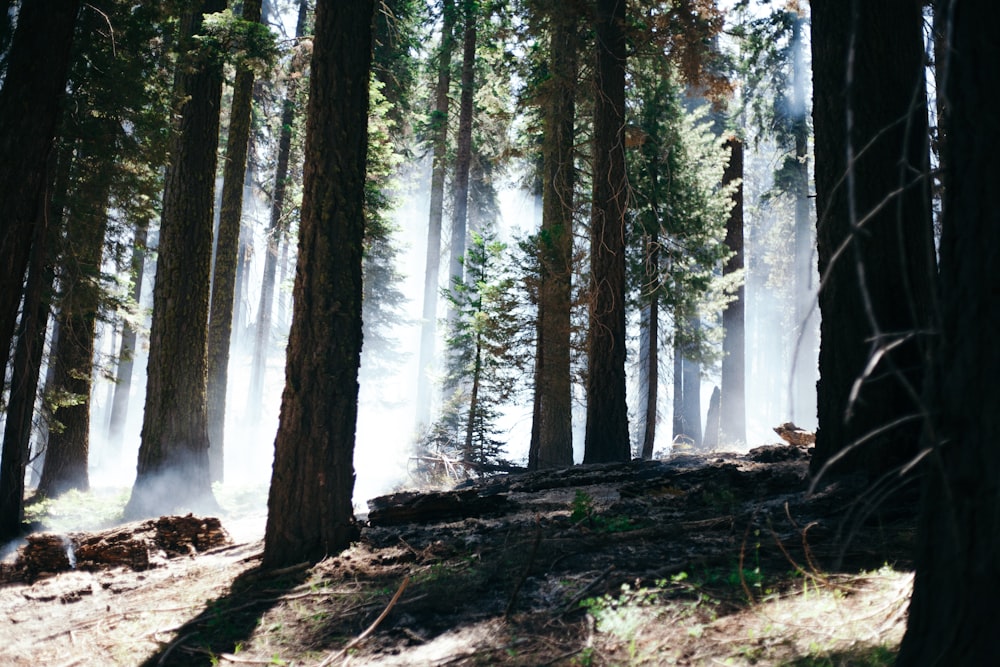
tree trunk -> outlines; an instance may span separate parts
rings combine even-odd
[[[130,518],[166,513],[178,507],[212,510],[216,507],[208,468],[207,381],[207,334],[213,222],[214,189],[222,80],[221,63],[210,59],[186,64],[183,57],[176,83],[181,103],[179,124],[171,143],[171,161],[166,174],[155,283],[144,417],[135,484],[125,514]],[[224,0],[205,0],[200,11],[184,16],[180,48],[191,48],[203,14],[223,10]]]
[[[464,274],[462,260],[465,253],[469,195],[469,185],[472,143],[473,106],[475,87],[475,64],[478,14],[478,4],[470,0],[465,0],[463,13],[465,21],[463,43],[463,60],[461,78],[461,89],[458,132],[453,190],[454,198],[449,259],[449,290],[454,279],[462,280]],[[454,318],[454,313],[449,313],[449,319]]]
[[[371,59],[371,30],[374,7],[372,0],[349,2],[319,0],[316,9],[316,28],[310,80],[302,211],[294,292],[294,311],[287,352],[286,372],[268,506],[263,567],[279,567],[308,560],[314,562],[345,549],[360,533],[353,518],[352,497],[354,481],[353,460],[358,394],[358,376],[362,339],[362,260],[367,144],[368,84]]]
[[[46,167],[65,86],[79,0],[24,0],[19,8],[18,23],[6,61],[6,71],[0,95],[0,226],[0,275],[4,276],[0,297],[0,356],[6,369],[19,305],[46,172]]]
[[[674,356],[673,439],[677,442],[684,442],[696,448],[700,447],[702,442],[702,433],[700,419],[700,368],[698,363],[692,361],[688,358],[690,346],[685,340],[685,335],[680,324],[675,323]],[[696,326],[696,319],[691,321]]]
[[[125,427],[127,422],[136,347],[137,332],[127,319],[123,324],[122,336],[119,350],[115,386],[108,431],[109,445],[116,459],[122,452]],[[142,285],[144,274],[149,221],[141,220],[135,223],[131,264],[132,278],[134,282],[132,290],[132,297],[137,307],[141,306]]]
[[[573,8],[561,3],[553,7],[550,47],[550,77],[547,82],[543,140],[543,217],[539,245],[540,275],[538,305],[538,337],[543,345],[535,388],[539,403],[539,434],[537,468],[561,467],[573,465],[572,419],[571,338],[573,225],[575,95],[577,78],[577,18]]]
[[[917,452],[921,392],[934,267],[928,173],[928,146],[921,5],[911,0],[852,3],[853,12],[836,0],[812,0],[815,135],[819,268],[823,281],[818,298],[822,314],[818,403],[819,431],[810,469],[817,474],[825,470],[864,471],[876,477],[910,460]]]
[[[1000,402],[1000,388],[995,381],[1000,370],[1000,350],[994,337],[1000,322],[1000,278],[995,265],[996,248],[1000,247],[1000,210],[994,205],[1000,173],[995,150],[1000,141],[992,94],[1000,84],[1000,51],[994,30],[1000,19],[1000,7],[992,1],[946,2],[935,9],[947,18],[951,45],[945,91],[952,120],[946,145],[945,202],[940,252],[940,338],[928,383],[925,445],[929,448],[914,583],[907,628],[896,664],[902,667],[997,664],[996,602],[1000,589],[1000,453],[1000,412],[992,408]]]
[[[81,149],[77,151],[75,167],[79,173],[72,205],[66,217],[64,248],[59,264],[59,338],[49,361],[54,365],[54,389],[60,398],[73,398],[71,403],[63,403],[52,415],[62,425],[50,434],[38,489],[50,498],[71,489],[87,490],[89,486],[89,443],[96,323],[102,295],[100,280],[104,241],[108,218],[107,212],[111,185],[101,160]],[[114,127],[104,127],[110,134]],[[98,138],[87,143],[99,142]]]
[[[596,0],[596,50],[593,157],[593,190],[591,224],[591,259],[587,391],[587,412],[584,463],[627,461],[631,458],[625,390],[625,216],[627,201],[624,146],[626,45],[624,32],[625,0]]]
[[[51,209],[51,197],[44,197],[32,245],[32,254],[29,263],[23,313],[20,321],[13,361],[9,399],[6,407],[2,451],[0,455],[0,543],[17,538],[22,531],[23,505],[26,467],[29,459],[29,446],[50,305],[50,293],[54,278],[54,270],[47,256],[49,244],[36,237],[43,235],[52,235],[54,230],[47,224],[51,217],[45,209]]]
[[[263,399],[263,390],[267,359],[271,341],[272,313],[280,240],[284,237],[287,227],[283,217],[283,213],[289,176],[289,163],[293,130],[297,108],[298,78],[289,77],[283,103],[275,173],[275,182],[272,198],[262,282],[255,333],[246,415],[253,425],[259,421]],[[296,29],[296,37],[303,35],[306,29],[307,5],[306,0],[300,0]],[[293,62],[292,75],[300,70]]]
[[[236,295],[236,273],[243,206],[243,197],[250,132],[254,72],[245,64],[237,69],[234,85],[224,169],[223,186],[218,233],[216,241],[208,335],[207,388],[207,411],[209,434],[209,463],[212,482],[222,482],[224,477],[225,423],[229,360],[233,326],[234,299]],[[244,0],[242,20],[259,23],[261,16],[261,0]]]
[[[417,406],[416,421],[418,430],[429,424],[431,417],[431,396],[430,379],[433,373],[435,350],[443,210],[444,190],[447,167],[447,144],[452,55],[454,47],[454,36],[455,10],[452,0],[445,0],[442,4],[442,31],[438,65],[438,78],[435,95],[435,105],[432,115],[432,169],[430,191],[430,205],[424,279],[424,286],[416,402]]]
[[[745,300],[744,280],[741,278],[733,300],[724,307],[722,319],[724,332],[721,371],[720,443],[727,446],[747,443],[745,393]],[[734,200],[728,221],[725,242],[732,255],[723,266],[723,275],[728,276],[744,270],[743,189],[742,181],[744,165],[742,141],[732,136],[727,142],[731,154],[730,161],[724,173],[723,180],[726,184],[741,180],[733,196]]]
[[[658,416],[659,360],[659,255],[660,243],[658,233],[654,230],[649,233],[646,244],[647,252],[644,262],[645,270],[644,289],[650,292],[648,303],[642,309],[640,327],[640,399],[643,403],[640,414],[643,432],[641,454],[642,458],[648,460],[653,457]]]
[[[794,322],[797,333],[793,353],[793,372],[789,403],[789,419],[801,425],[812,428],[816,419],[816,383],[818,375],[817,358],[817,313],[813,305],[816,287],[816,278],[813,256],[815,241],[810,211],[808,165],[808,128],[805,102],[808,71],[804,56],[804,42],[802,34],[806,19],[798,16],[794,22],[791,40],[792,56],[792,101],[794,144],[796,164],[794,186]]]

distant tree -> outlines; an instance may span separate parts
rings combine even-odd
[[[940,253],[938,340],[928,381],[926,421],[923,440],[926,468],[913,589],[906,630],[896,664],[902,667],[994,664],[998,656],[995,619],[1000,557],[1000,534],[995,530],[1000,520],[1000,448],[1000,414],[993,408],[999,400],[996,378],[1000,370],[1000,351],[993,335],[1000,322],[1000,278],[993,260],[1000,241],[1000,210],[993,204],[1000,171],[995,152],[1000,136],[990,95],[1000,84],[1000,48],[993,29],[1000,18],[1000,5],[982,0],[957,0],[935,4],[951,41],[943,88],[952,120],[946,144],[945,198]]]
[[[5,277],[0,291],[0,356],[6,369],[26,271],[42,189],[44,185],[47,161],[57,123],[61,100],[64,93],[74,29],[76,25],[79,0],[25,0],[20,4],[17,27],[5,61],[6,71],[0,95],[0,225],[0,273]]]
[[[840,1],[812,0],[812,31],[819,270],[823,280],[818,297],[822,316],[818,394],[819,428],[810,470],[816,475],[829,468],[845,472],[862,470],[875,478],[906,463],[916,456],[920,430],[920,396],[924,374],[935,268],[932,234],[922,4],[906,0],[852,4],[849,12]]]
[[[626,42],[625,38],[626,4],[623,0],[597,0],[594,24],[596,57],[593,132],[592,206],[590,238],[590,275],[589,332],[587,361],[587,412],[584,463],[628,461],[631,453],[625,392],[625,218],[628,196],[625,168],[625,82]]]
[[[224,25],[217,25],[215,36],[238,41],[229,46],[238,50],[232,102],[223,169],[223,186],[218,229],[216,237],[208,330],[207,399],[209,434],[209,462],[212,481],[224,481],[225,421],[229,358],[232,335],[239,241],[242,224],[244,185],[250,139],[254,74],[250,59],[264,56],[256,51],[258,46],[266,44],[269,33],[261,23],[261,0],[243,0],[240,21],[229,21]]]
[[[223,65],[217,51],[197,48],[193,37],[200,31],[204,15],[223,10],[225,0],[206,0],[198,10],[184,13],[179,44],[181,60],[175,81],[179,119],[172,142],[163,200],[150,341],[145,408],[136,478],[125,516],[138,517],[161,513],[179,507],[210,508],[215,506],[208,466],[207,381],[207,337],[214,195]]]
[[[319,0],[316,9],[316,24],[308,106],[303,201],[294,295],[294,312],[287,353],[285,390],[283,395],[268,504],[263,567],[279,567],[308,560],[314,562],[345,549],[359,532],[353,517],[352,496],[354,481],[353,460],[358,394],[358,375],[362,338],[362,266],[372,27],[374,4],[371,0],[346,1]]]

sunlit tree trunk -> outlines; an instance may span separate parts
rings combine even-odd
[[[626,4],[624,0],[597,0],[595,25],[596,37],[595,98],[593,132],[593,189],[590,244],[591,258],[587,390],[587,412],[584,463],[628,461],[631,455],[628,428],[625,389],[625,214],[627,203],[627,189],[624,148],[626,44],[624,30]]]
[[[159,514],[183,507],[201,510],[216,508],[208,465],[207,384],[207,344],[215,179],[222,81],[221,63],[208,57],[180,65],[176,83],[181,104],[178,124],[171,145],[171,162],[167,168],[157,261],[144,416],[135,485],[126,508],[126,516],[135,517]],[[206,0],[199,11],[182,18],[181,49],[194,47],[193,35],[200,29],[202,13],[219,12],[226,6],[223,0]]]
[[[456,11],[452,0],[443,0],[442,5],[442,29],[438,60],[438,76],[435,93],[435,105],[432,114],[432,169],[430,189],[430,204],[424,278],[424,285],[416,401],[417,408],[416,421],[418,430],[430,423],[431,415],[431,377],[434,365],[440,266],[444,192],[448,161],[447,157],[449,108],[450,104],[449,91],[451,83],[451,63],[454,46],[454,28]]]
[[[358,376],[362,339],[362,268],[371,38],[374,3],[370,0],[319,0],[316,9],[316,24],[307,119],[303,197],[294,294],[294,311],[287,352],[286,373],[268,504],[263,567],[278,567],[308,561],[314,562],[345,549],[360,533],[353,517],[352,495],[354,483],[353,459],[358,402]]]
[[[243,206],[243,198],[250,130],[254,73],[247,65],[240,65],[236,71],[228,132],[218,233],[215,244],[215,255],[208,334],[207,391],[207,408],[209,435],[209,463],[212,482],[224,480],[225,422],[229,359],[233,325],[234,301],[236,294],[236,273]],[[261,16],[261,0],[244,0],[242,20],[259,23]]]
[[[724,308],[722,319],[724,333],[723,342],[723,357],[721,365],[720,444],[728,446],[747,442],[745,395],[746,382],[745,365],[745,308],[743,279],[741,278],[733,300]],[[744,270],[743,188],[742,181],[733,195],[733,204],[728,221],[725,242],[732,255],[723,266],[723,275],[728,276]],[[730,149],[730,161],[724,173],[723,181],[726,185],[743,178],[743,143],[733,136],[726,142]]]

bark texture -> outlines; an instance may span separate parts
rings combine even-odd
[[[626,43],[624,32],[626,0],[596,0],[596,49],[593,156],[593,192],[591,222],[591,261],[587,390],[587,414],[584,463],[627,461],[631,457],[625,396],[625,214],[628,196],[625,170],[624,137]]]
[[[573,465],[571,378],[571,333],[573,222],[575,93],[577,80],[577,21],[573,6],[560,2],[552,8],[549,64],[550,75],[543,93],[545,101],[543,144],[543,215],[539,246],[540,277],[538,303],[538,335],[543,347],[538,361],[535,390],[539,403],[538,451],[534,469]]]
[[[211,509],[215,506],[208,465],[207,394],[207,340],[215,175],[216,171],[222,74],[221,63],[204,53],[185,53],[175,84],[183,102],[171,147],[171,160],[166,175],[155,284],[144,418],[135,484],[125,514],[131,518],[167,513],[174,508]],[[206,0],[198,12],[184,17],[181,48],[193,48],[192,35],[196,34],[203,13],[220,11],[226,6],[224,0]]]
[[[946,2],[938,8],[950,23],[951,49],[945,86],[951,120],[947,145],[945,184],[945,212],[940,248],[940,340],[928,387],[929,425],[924,442],[931,450],[927,468],[914,585],[907,627],[897,664],[903,666],[984,665],[997,663],[1000,655],[996,634],[996,602],[1000,589],[1000,456],[1000,412],[993,408],[1000,400],[996,379],[1000,369],[1000,350],[994,336],[1000,324],[1000,275],[996,270],[996,257],[1000,242],[1000,210],[995,205],[997,183],[1000,175],[995,149],[1000,141],[992,94],[1000,84],[1000,47],[995,37],[1000,5],[984,0]]]
[[[746,443],[745,370],[745,315],[744,286],[741,278],[733,300],[724,307],[722,319],[724,333],[723,342],[723,357],[721,366],[720,444],[725,446]],[[723,267],[723,275],[728,276],[744,270],[743,187],[742,182],[744,165],[742,141],[732,136],[727,142],[730,152],[730,160],[723,177],[724,183],[741,182],[733,196],[734,201],[727,224],[725,243],[732,254]]]
[[[817,240],[822,284],[818,298],[822,316],[818,405],[819,426],[812,470],[864,471],[876,477],[915,456],[919,433],[919,401],[927,347],[925,337],[934,271],[928,172],[928,140],[924,74],[921,3],[914,0],[845,3],[832,0],[813,0],[814,125],[816,138]]]
[[[358,373],[362,340],[362,255],[367,144],[368,85],[371,58],[372,0],[320,0],[317,5],[306,135],[303,201],[294,292],[294,309],[286,362],[286,383],[282,401],[269,499],[263,565],[268,568],[321,559],[345,549],[360,532],[353,518],[352,497],[354,481],[353,461],[358,393]]]
[[[0,358],[6,367],[32,241],[49,155],[66,81],[79,0],[24,0],[19,8],[18,23],[6,61],[6,77],[0,90],[0,277]]]

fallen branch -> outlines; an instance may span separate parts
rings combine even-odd
[[[327,667],[335,662],[346,656],[349,651],[357,646],[371,635],[388,615],[399,599],[409,583],[409,576],[403,578],[403,580],[400,586],[386,607],[376,620],[362,633],[338,652],[332,653],[319,664],[318,667]]]

